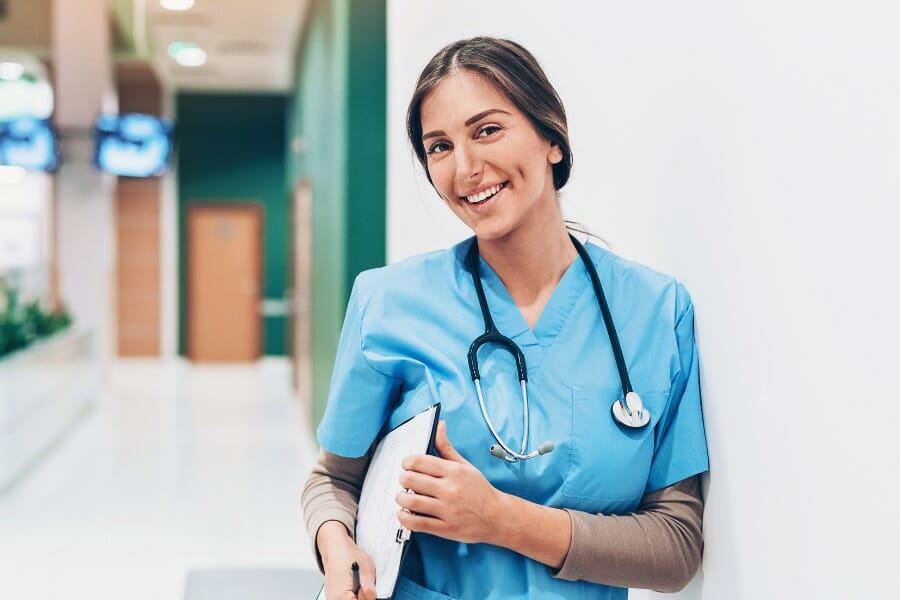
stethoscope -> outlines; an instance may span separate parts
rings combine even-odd
[[[485,325],[485,333],[473,340],[467,355],[471,376],[474,383],[483,417],[497,443],[489,448],[493,456],[512,462],[529,459],[551,452],[554,448],[553,441],[545,441],[536,449],[528,452],[529,416],[527,389],[527,372],[524,353],[511,339],[500,333],[493,321],[479,274],[479,257],[477,241],[473,241],[466,260],[466,265],[472,277]],[[521,390],[523,409],[523,432],[521,448],[518,452],[507,445],[498,434],[487,411],[480,380],[477,352],[484,344],[497,344],[511,353],[516,363]],[[645,409],[639,396],[632,388],[619,340],[597,271],[584,246],[571,233],[570,238],[589,274],[613,351],[623,391],[624,399],[615,400],[611,408],[612,415],[616,422],[629,429],[641,429],[651,421],[649,411]]]

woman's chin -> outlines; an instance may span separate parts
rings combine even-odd
[[[506,223],[491,223],[483,222],[474,225],[472,228],[474,234],[479,240],[486,241],[498,241],[508,237],[512,230]]]

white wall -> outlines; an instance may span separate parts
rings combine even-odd
[[[116,330],[114,287],[115,267],[115,177],[98,172],[91,164],[92,143],[90,139],[64,138],[62,165],[56,175],[57,233],[60,298],[70,311],[76,328],[93,331],[101,368],[106,368],[114,354]]]
[[[896,438],[900,411],[891,377],[900,370],[900,286],[897,230],[900,196],[900,45],[897,10],[888,2],[713,1],[614,3],[461,0],[451,3],[389,1],[389,260],[453,243],[465,235],[418,171],[404,136],[404,110],[420,68],[445,43],[478,34],[507,36],[523,43],[538,57],[567,105],[575,159],[572,178],[564,193],[564,211],[607,239],[617,252],[677,276],[688,285],[697,307],[697,335],[702,355],[704,406],[712,468],[705,519],[706,548],[702,573],[678,598],[707,599],[889,598],[899,593],[892,572],[900,523],[894,504],[900,460]],[[657,597],[649,592],[635,592],[633,598]]]
[[[116,332],[114,287],[115,252],[114,177],[99,172],[92,165],[93,142],[90,134],[95,118],[101,111],[117,112],[117,98],[113,83],[108,1],[104,0],[85,0],[75,3],[64,0],[53,0],[52,15],[54,78],[56,101],[55,122],[61,133],[62,162],[55,178],[56,183],[58,254],[60,296],[72,313],[75,326],[94,332],[101,366],[105,368],[112,357]]]
[[[27,173],[20,182],[0,182],[0,277],[7,279],[7,284],[19,291],[21,303],[39,300],[46,303],[50,301],[49,286],[49,270],[52,230],[51,198],[52,180],[48,174],[41,172]]]

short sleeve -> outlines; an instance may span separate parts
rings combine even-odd
[[[664,411],[657,425],[655,450],[645,493],[656,491],[709,469],[708,454],[702,413],[699,371],[699,358],[694,336],[694,306],[687,291],[682,284],[677,284],[676,295],[676,315],[674,331],[677,349],[677,357],[668,400]]]
[[[334,454],[354,459],[363,456],[376,438],[387,418],[391,406],[400,389],[400,380],[382,372],[373,367],[363,350],[363,329],[368,295],[367,282],[363,272],[355,281],[348,304],[334,364],[325,413],[317,431],[317,438],[321,447]]]

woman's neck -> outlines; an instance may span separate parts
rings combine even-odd
[[[507,237],[491,240],[479,240],[479,253],[498,275],[515,302],[522,309],[529,307],[539,315],[556,286],[578,254],[568,235],[560,212],[554,218],[550,218],[527,230],[519,230]]]

